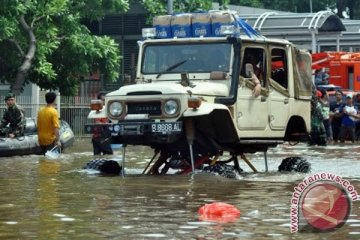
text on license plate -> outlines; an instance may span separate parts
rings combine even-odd
[[[181,124],[179,122],[176,122],[172,123],[155,123],[151,125],[152,132],[154,133],[161,132],[161,133],[168,132],[180,132],[182,131]]]

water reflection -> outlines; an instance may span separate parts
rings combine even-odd
[[[61,230],[61,222],[54,220],[54,215],[58,208],[60,200],[58,195],[59,191],[58,186],[58,180],[61,163],[57,161],[52,161],[44,159],[40,159],[38,166],[38,179],[37,196],[36,197],[37,201],[36,208],[38,212],[38,217],[41,228],[39,228],[39,233],[38,237],[42,239],[54,239],[59,237],[59,230]]]
[[[304,233],[290,234],[290,201],[294,188],[307,174],[278,174],[277,168],[283,158],[296,155],[305,156],[312,164],[312,172],[329,171],[347,178],[360,192],[360,164],[359,160],[360,147],[356,145],[336,146],[329,146],[325,148],[309,148],[304,145],[291,146],[286,145],[269,150],[269,173],[253,173],[244,163],[240,166],[249,172],[237,180],[202,174],[198,174],[193,177],[173,175],[163,176],[145,176],[139,175],[153,154],[146,148],[129,148],[127,161],[128,175],[124,178],[119,176],[109,177],[80,170],[92,157],[91,146],[84,147],[84,143],[80,142],[70,152],[62,154],[60,160],[48,160],[38,156],[27,156],[0,159],[0,239],[135,239],[290,239],[360,239],[359,203],[354,201],[350,218],[343,228],[334,232],[318,234],[314,233]],[[197,213],[199,206],[216,201],[226,202],[235,206],[242,212],[240,218],[234,223],[222,224],[200,221]],[[263,155],[259,153],[249,157],[258,170],[265,170]]]

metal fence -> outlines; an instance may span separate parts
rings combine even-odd
[[[90,106],[91,97],[78,97],[80,96],[68,97],[62,96],[59,98],[61,103],[57,106],[60,108],[59,114],[61,119],[67,121],[70,125],[76,137],[84,137],[89,135],[84,133],[84,124],[91,122],[86,118],[90,110],[89,106]],[[41,107],[46,105],[45,98],[40,96],[39,100],[39,104],[34,103],[34,96],[17,96],[16,99],[16,103],[22,107],[25,111],[25,117],[35,118],[37,117],[37,113],[40,108]],[[7,107],[4,100],[4,96],[1,96],[0,99],[1,103],[0,110],[0,117],[2,118],[4,111]]]

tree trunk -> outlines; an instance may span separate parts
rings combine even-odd
[[[23,15],[20,19],[20,23],[24,30],[28,33],[29,39],[29,45],[28,50],[24,58],[24,60],[22,64],[18,69],[18,70],[14,84],[11,86],[11,90],[17,95],[22,91],[22,89],[25,79],[32,64],[32,59],[34,58],[36,47],[36,39],[32,29],[26,22],[24,18],[24,16]]]

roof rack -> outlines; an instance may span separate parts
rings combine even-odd
[[[238,38],[243,33],[247,35],[250,38],[264,37],[233,11],[222,11],[214,10],[209,12],[189,13],[181,13],[170,15],[164,15],[153,17],[153,26],[156,30],[155,38],[181,38],[204,37],[219,37],[231,35]],[[234,29],[230,35],[228,29],[225,32],[224,28],[230,26]]]

